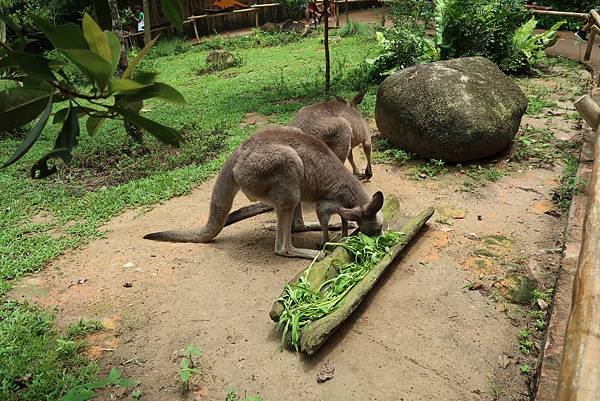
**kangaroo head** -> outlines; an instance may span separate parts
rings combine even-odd
[[[367,235],[372,236],[381,235],[383,224],[383,216],[381,209],[383,205],[384,199],[382,192],[378,191],[373,196],[371,200],[368,204],[349,209],[341,208],[338,212],[341,217],[347,220],[357,222],[358,225],[361,232]]]

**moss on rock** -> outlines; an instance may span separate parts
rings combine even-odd
[[[507,147],[517,132],[527,105],[527,99],[518,86],[493,63],[483,57],[469,57],[415,66],[398,72],[387,78],[379,87],[376,106],[376,121],[380,132],[391,144],[423,157],[459,162],[478,159],[492,155]]]

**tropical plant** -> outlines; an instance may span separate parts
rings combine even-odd
[[[537,20],[532,16],[530,20],[516,30],[513,39],[512,55],[505,60],[503,64],[503,69],[513,72],[519,72],[533,67],[535,63],[544,58],[545,54],[544,49],[553,45],[558,38],[558,30],[567,22],[563,20],[556,23],[549,29],[537,35],[533,32],[537,25]]]
[[[102,30],[90,15],[84,13],[82,29],[71,23],[55,26],[45,19],[37,16],[32,16],[36,25],[64,59],[51,58],[29,51],[27,47],[31,42],[14,23],[6,21],[15,37],[9,42],[0,44],[0,79],[14,82],[12,87],[0,92],[0,130],[11,130],[30,125],[30,131],[13,155],[0,166],[9,166],[25,155],[38,139],[57,104],[63,106],[54,113],[53,123],[61,125],[53,149],[32,166],[31,175],[35,178],[47,177],[58,170],[51,160],[60,159],[69,164],[72,158],[72,150],[79,143],[81,117],[87,118],[86,127],[89,134],[93,136],[105,119],[121,119],[149,133],[162,142],[176,146],[183,140],[179,132],[149,119],[139,114],[145,99],[156,98],[182,105],[186,101],[175,89],[165,84],[155,81],[156,73],[133,72],[136,67],[155,42],[156,38],[137,54],[119,78],[114,78],[121,55],[121,45],[115,34],[109,29]],[[166,14],[176,26],[182,27],[182,12],[179,0],[162,1]],[[66,72],[70,68],[76,68],[85,76],[87,83],[85,90],[77,86]],[[97,13],[110,28],[112,23],[109,10],[107,15]]]

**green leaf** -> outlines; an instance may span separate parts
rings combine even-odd
[[[195,355],[200,355],[202,351],[197,347],[193,345],[189,345],[186,349],[186,354]]]
[[[180,377],[181,381],[185,383],[189,381],[191,377],[191,373],[189,370],[185,369],[180,371]]]
[[[49,60],[42,56],[33,53],[22,51],[15,51],[0,60],[0,67],[19,67],[27,76],[31,76],[47,80],[54,80],[55,78],[49,66]]]
[[[9,129],[22,126],[35,118],[45,109],[48,99],[51,95],[50,92],[35,88],[24,87],[20,88],[12,88],[0,93],[0,129]]]
[[[243,401],[262,401],[262,397],[259,395],[255,395],[253,396],[249,396],[245,397]]]
[[[157,72],[149,72],[143,71],[145,72],[139,72],[134,75],[132,79],[140,83],[145,84],[149,84],[153,83],[158,74]]]
[[[80,132],[79,122],[76,109],[74,108],[69,108],[66,118],[60,131],[55,142],[54,149],[65,148],[70,150],[78,144],[78,139]]]
[[[153,39],[142,49],[137,53],[133,60],[130,61],[128,65],[121,78],[131,78],[133,72],[136,66],[157,41],[161,35],[158,35]]]
[[[109,79],[112,75],[112,68],[111,64],[97,54],[85,49],[62,49],[61,51],[72,61],[78,66],[78,68],[96,82],[100,90],[103,90],[106,86]]]
[[[65,120],[70,109],[70,107],[66,107],[56,112],[53,119],[53,124],[63,123]]]
[[[82,27],[84,36],[88,44],[90,51],[98,55],[112,65],[113,59],[107,36],[105,34],[94,20],[88,13],[84,13]]]
[[[116,36],[113,32],[109,31],[104,31],[107,38],[111,53],[112,59],[112,70],[114,74],[114,72],[118,66],[121,54],[121,44]]]
[[[144,88],[148,86],[148,85],[141,84],[133,80],[129,79],[110,79],[109,82],[109,87],[110,93],[134,92]]]
[[[183,8],[180,0],[161,0],[162,9],[164,14],[171,23],[181,32],[183,25]]]
[[[87,130],[90,135],[94,135],[101,126],[105,119],[104,117],[90,116],[89,116],[87,120],[86,125]]]
[[[88,49],[88,45],[82,32],[75,24],[71,23],[55,26],[51,24],[43,18],[36,16],[31,16],[36,25],[48,38],[55,48],[59,49]]]
[[[116,111],[123,116],[128,121],[140,128],[145,130],[163,143],[172,145],[178,147],[183,138],[180,133],[173,129],[160,124],[146,118],[126,108],[120,108]]]
[[[151,90],[154,94],[154,97],[160,98],[167,101],[177,104],[184,105],[186,104],[185,98],[174,88],[166,84],[157,82],[151,86]]]
[[[17,150],[13,154],[2,166],[1,168],[4,168],[12,164],[24,156],[37,140],[47,122],[49,117],[52,110],[52,97],[50,96],[46,107],[39,119],[34,127],[27,136],[21,143]]]
[[[122,96],[127,103],[153,98],[160,98],[169,102],[182,105],[187,103],[186,102],[182,95],[176,90],[170,86],[162,83],[156,83],[139,90],[134,93],[128,93]]]

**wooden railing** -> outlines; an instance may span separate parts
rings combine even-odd
[[[576,101],[575,106],[579,112],[596,133],[592,176],[587,188],[587,206],[582,235],[582,241],[576,274],[573,286],[572,305],[564,341],[563,354],[561,363],[556,401],[600,401],[600,395],[600,144],[597,138],[600,133],[600,108],[587,94]]]

